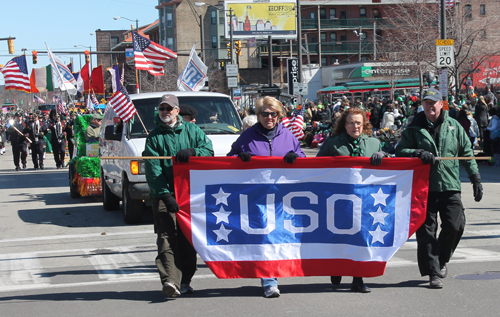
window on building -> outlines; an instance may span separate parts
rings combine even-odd
[[[323,43],[327,42],[327,34],[325,33],[321,33],[321,43]]]
[[[167,21],[166,26],[168,27],[172,27],[173,25],[173,17],[172,13],[167,13]]]
[[[375,9],[372,9],[372,15],[374,19],[380,18],[379,11],[376,7]]]
[[[326,9],[324,8],[320,8],[320,19],[326,19]]]
[[[322,66],[326,66],[327,64],[327,57],[321,57],[321,62]]]
[[[486,32],[486,31],[484,28],[481,32],[481,38],[486,38],[487,37]]]
[[[464,8],[464,12],[465,18],[470,19],[472,19],[472,6],[470,5],[465,5]]]
[[[217,48],[217,38],[216,36],[212,36],[211,44],[212,42],[212,48]]]
[[[333,43],[337,42],[337,33],[333,32],[331,33],[330,34],[330,42],[334,42]]]
[[[336,10],[335,8],[331,8],[329,11],[329,18],[331,19],[335,19],[336,17]]]
[[[211,11],[211,23],[212,25],[216,25],[217,23],[217,15],[216,11]]]
[[[365,7],[361,7],[359,10],[360,19],[361,18],[366,18],[366,9]]]
[[[340,19],[346,19],[346,11],[340,11]]]
[[[485,11],[485,5],[483,4],[484,5],[480,5],[480,14],[481,16],[485,16],[486,12]]]
[[[119,37],[117,36],[111,36],[110,40],[110,44],[112,48],[113,47],[119,43]]]
[[[167,48],[172,49],[174,49],[173,44],[173,38],[167,38]]]
[[[310,19],[316,19],[316,11],[310,11]]]

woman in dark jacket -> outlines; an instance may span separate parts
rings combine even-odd
[[[306,157],[301,149],[300,144],[296,137],[286,128],[277,122],[284,116],[284,112],[280,102],[277,98],[267,96],[263,98],[258,99],[256,103],[256,112],[258,120],[256,124],[244,131],[241,135],[232,145],[231,150],[227,155],[230,156],[238,156],[245,162],[249,161],[252,156],[277,156],[284,157],[285,162],[289,163],[293,163],[297,157]],[[262,278],[261,283],[264,289],[264,294],[266,298],[279,297],[280,293],[278,287],[278,283],[276,278]]]
[[[371,161],[373,165],[380,165],[383,158],[386,154],[382,151],[380,141],[372,136],[372,124],[367,120],[365,111],[359,108],[349,108],[342,113],[341,117],[337,120],[331,137],[327,139],[317,156],[350,156],[371,157]],[[355,292],[368,293],[372,291],[364,283],[362,277],[354,277],[351,286],[351,290]],[[339,285],[341,281],[342,276],[331,276],[331,282],[335,285]]]
[[[475,107],[474,119],[475,119],[478,125],[481,142],[484,142],[484,129],[485,131],[488,125],[488,109],[487,105],[483,96],[480,96],[478,102]]]

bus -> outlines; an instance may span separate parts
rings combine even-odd
[[[344,95],[351,103],[359,98],[362,101],[366,101],[370,98],[377,97],[385,99],[391,99],[391,85],[386,81],[372,81],[370,82],[353,82],[345,83],[341,86],[334,86],[323,88],[317,92],[318,99],[324,103],[334,103],[337,99],[341,99]],[[403,79],[398,80],[393,90],[393,93],[399,95],[405,95],[411,93],[419,92],[420,84],[418,79]],[[436,83],[435,81],[431,85]]]

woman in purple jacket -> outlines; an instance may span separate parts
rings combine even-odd
[[[299,142],[289,130],[277,122],[285,115],[280,101],[273,97],[268,96],[263,98],[258,99],[256,103],[256,111],[258,122],[250,128],[246,129],[232,145],[231,151],[226,155],[240,157],[244,162],[248,162],[252,156],[283,156],[286,163],[293,163],[297,157],[305,157]],[[262,278],[261,282],[264,289],[264,294],[266,298],[279,297],[280,293],[278,286],[277,278]]]

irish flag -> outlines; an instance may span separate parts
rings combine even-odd
[[[40,68],[33,68],[30,79],[31,92],[35,93],[49,91],[54,91],[54,87],[53,85],[51,65]]]

